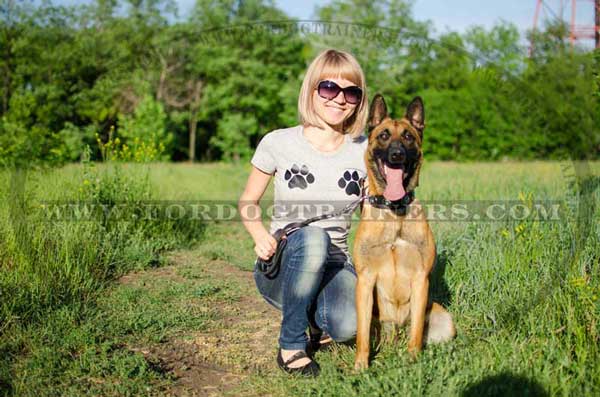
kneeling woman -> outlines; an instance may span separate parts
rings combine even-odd
[[[362,135],[368,114],[364,75],[356,59],[347,52],[330,49],[319,54],[309,66],[302,85],[298,102],[300,125],[269,132],[261,140],[251,161],[253,166],[244,191],[240,198],[239,209],[245,226],[255,242],[255,253],[262,259],[269,259],[275,251],[276,241],[271,233],[289,223],[340,210],[360,196],[359,182],[366,174],[364,159],[367,141]],[[305,331],[309,328],[312,341],[324,332],[336,341],[344,341],[354,338],[356,331],[355,293],[356,275],[348,253],[347,240],[351,216],[347,215],[316,222],[291,234],[281,255],[281,267],[276,279],[269,279],[255,268],[254,276],[259,291],[265,300],[283,312],[279,341],[278,366],[287,372],[317,376],[320,367],[307,354],[309,340]],[[274,209],[269,233],[257,217],[250,218],[247,214],[260,212],[258,205],[272,176],[274,180]]]

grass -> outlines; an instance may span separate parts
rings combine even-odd
[[[12,335],[11,342],[26,347],[27,353],[14,362],[12,384],[14,395],[22,396],[59,395],[157,395],[170,383],[171,377],[161,366],[161,362],[143,354],[141,347],[162,343],[177,332],[202,330],[207,322],[216,316],[213,302],[217,299],[237,299],[236,292],[231,287],[208,280],[173,280],[172,275],[164,274],[160,280],[152,280],[142,277],[129,284],[118,284],[106,290],[93,306],[76,311],[71,308],[63,308],[53,312],[45,319],[43,326],[23,328],[19,333]]]
[[[113,282],[127,273],[164,265],[166,252],[178,247],[192,247],[199,261],[225,261],[243,270],[251,270],[253,257],[251,240],[239,222],[194,223],[183,220],[155,223],[32,222],[33,207],[42,200],[83,198],[96,201],[153,199],[168,200],[226,200],[234,203],[243,188],[250,167],[219,164],[191,165],[153,164],[146,170],[129,164],[116,174],[108,168],[73,165],[62,169],[27,174],[22,194],[14,197],[15,179],[11,185],[11,174],[0,174],[0,196],[10,199],[20,198],[20,206],[0,204],[0,292],[2,296],[0,324],[0,395],[144,395],[165,393],[172,381],[171,374],[137,348],[143,345],[159,345],[175,335],[202,329],[219,314],[213,309],[226,304],[234,306],[242,294],[256,293],[251,286],[238,286],[211,278],[196,267],[184,266],[163,274],[155,272],[151,284],[143,274],[129,282]],[[600,393],[600,292],[599,163],[590,165],[595,178],[584,179],[571,163],[542,162],[510,163],[425,163],[417,193],[419,200],[512,200],[526,206],[530,199],[561,201],[561,220],[553,222],[523,222],[506,219],[495,222],[431,221],[439,254],[430,293],[453,313],[459,336],[448,345],[427,347],[414,363],[408,359],[405,339],[380,349],[367,372],[356,374],[353,370],[354,347],[339,345],[331,353],[317,353],[324,374],[316,380],[293,379],[277,373],[252,375],[234,394],[245,395],[462,395],[595,395]]]

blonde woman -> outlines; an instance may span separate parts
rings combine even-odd
[[[277,243],[271,233],[287,224],[341,209],[360,196],[359,181],[367,175],[363,158],[367,143],[363,133],[368,114],[365,79],[361,68],[355,58],[347,52],[330,49],[319,54],[308,67],[299,96],[298,107],[301,124],[293,127],[276,130],[266,134],[260,142],[251,161],[253,166],[239,204],[244,225],[254,240],[256,256],[266,260],[274,254]],[[282,317],[277,364],[286,372],[314,376],[319,374],[319,366],[311,357],[311,342],[316,343],[324,332],[337,342],[351,340],[356,334],[356,314],[354,301],[356,276],[346,243],[351,219],[349,214],[328,220],[318,221],[291,234],[281,255],[281,268],[275,280],[268,278],[255,268],[254,276],[259,291],[266,301],[282,311]],[[269,232],[257,217],[249,217],[249,213],[260,214],[259,203],[272,177],[274,181],[274,200],[273,213]],[[305,332],[310,329],[310,341]]]

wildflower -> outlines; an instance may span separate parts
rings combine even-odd
[[[520,224],[514,228],[515,232],[518,234],[522,233],[525,229],[525,225],[522,223]]]

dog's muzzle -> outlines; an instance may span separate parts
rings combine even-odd
[[[390,146],[387,151],[387,163],[391,166],[398,166],[403,165],[406,159],[406,151],[403,146],[399,143],[393,142]]]

